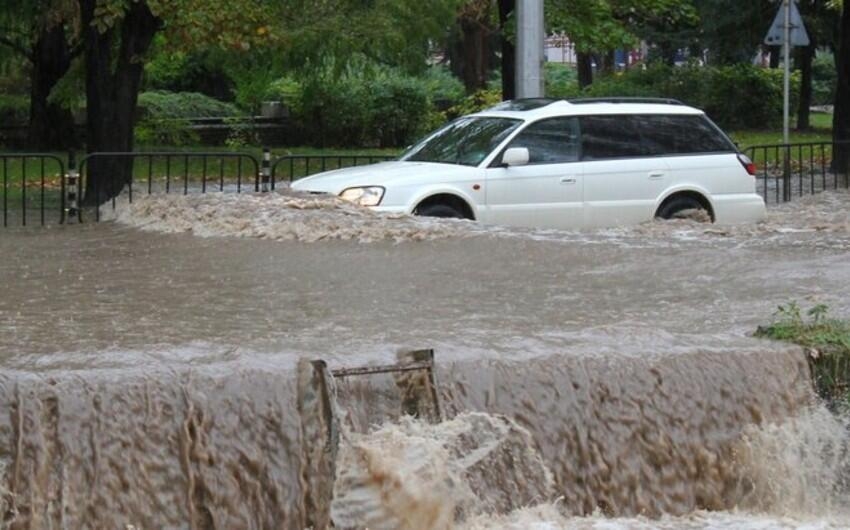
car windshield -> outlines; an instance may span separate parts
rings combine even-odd
[[[401,161],[418,161],[477,166],[513,131],[521,125],[522,121],[517,119],[486,117],[465,117],[454,121],[437,131],[415,146],[402,156]]]

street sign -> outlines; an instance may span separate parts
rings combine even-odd
[[[810,44],[809,38],[801,16],[795,2],[791,0],[790,5],[789,21],[790,29],[790,41],[792,46],[806,47]],[[785,44],[785,5],[781,4],[776,16],[765,38],[764,43],[770,46],[781,46]]]

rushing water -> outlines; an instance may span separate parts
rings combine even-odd
[[[287,194],[152,198],[119,207],[116,222],[0,233],[0,401],[7,413],[0,417],[0,514],[10,528],[212,528],[305,527],[325,509],[347,524],[405,528],[386,513],[408,515],[408,528],[705,528],[841,527],[847,519],[847,427],[813,403],[805,362],[799,349],[752,339],[747,335],[783,302],[827,303],[836,314],[850,314],[850,197],[836,192],[779,207],[758,227],[708,227],[685,221],[590,233],[495,229],[464,222],[441,222],[374,215],[328,199]],[[440,398],[449,421],[432,427],[401,419],[392,379],[378,377],[340,386],[338,399],[357,427],[342,440],[337,465],[336,506],[311,492],[321,477],[311,475],[308,463],[321,444],[304,426],[304,406],[298,399],[296,364],[302,358],[325,358],[332,367],[391,361],[398,349],[435,347]],[[383,503],[370,494],[368,476],[378,476],[398,494]]]

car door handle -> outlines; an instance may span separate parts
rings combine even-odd
[[[560,179],[560,183],[565,184],[576,184],[577,180],[575,177],[561,177]]]
[[[649,178],[655,180],[664,178],[665,174],[664,172],[660,171],[649,172]]]

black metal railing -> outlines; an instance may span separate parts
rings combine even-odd
[[[757,191],[769,203],[787,202],[801,196],[817,193],[821,191],[849,187],[847,163],[842,164],[841,150],[850,151],[850,142],[827,142],[757,145],[742,150],[756,164],[756,183]]]
[[[350,155],[341,154],[337,155],[288,155],[282,156],[273,161],[271,169],[272,190],[277,182],[291,182],[316,173],[337,169],[370,164],[386,161],[394,160],[398,157],[387,155]]]
[[[260,161],[250,153],[235,152],[114,152],[92,153],[81,158],[79,167],[86,203],[102,205],[109,201],[114,209],[116,202],[115,194],[103,189],[100,179],[90,179],[92,171],[116,171],[128,174],[124,186],[129,202],[133,202],[134,194],[177,193],[181,194],[232,191],[238,193],[245,191],[260,191]],[[100,220],[100,208],[95,208],[95,220]],[[106,197],[112,197],[110,202]]]
[[[81,158],[77,166],[72,152],[66,160],[54,154],[28,153],[0,153],[0,203],[3,226],[60,223],[72,220],[83,221],[81,204],[116,206],[115,190],[102,189],[101,179],[89,178],[96,171],[124,173],[122,192],[131,203],[135,195],[157,193],[258,192],[275,190],[277,183],[288,183],[319,172],[392,160],[394,156],[369,154],[285,155],[275,158],[265,149],[261,158],[246,152],[203,152],[181,151],[91,153]],[[757,166],[756,183],[758,192],[769,202],[777,203],[825,190],[850,187],[850,173],[840,154],[850,153],[850,142],[812,142],[808,143],[759,145],[743,149]],[[90,207],[94,220],[100,220],[100,207]]]
[[[64,209],[65,162],[55,155],[34,153],[0,153],[0,204],[2,208],[2,226],[36,224],[43,225],[53,222],[61,222]]]

